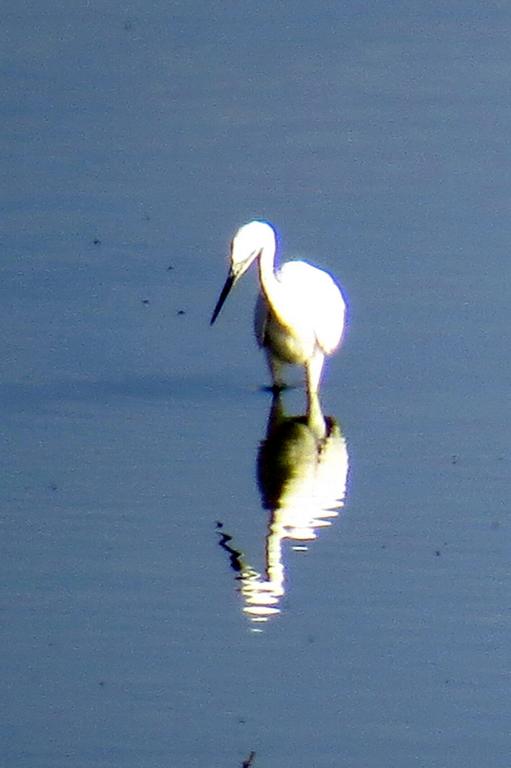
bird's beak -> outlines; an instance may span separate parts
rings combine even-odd
[[[213,325],[228,295],[236,281],[238,276],[231,270],[227,278],[220,295],[214,310],[211,318],[210,325]]]

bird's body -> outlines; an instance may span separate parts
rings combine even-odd
[[[267,297],[266,291],[262,290],[257,299],[255,313],[255,333],[259,346],[265,348],[270,356],[278,363],[305,365],[315,357],[322,357],[331,354],[339,345],[344,325],[345,306],[340,292],[333,280],[327,273],[302,261],[291,261],[284,264],[275,274],[275,278],[285,299],[275,310]]]
[[[316,405],[319,386],[325,356],[333,353],[340,343],[344,329],[345,303],[340,289],[328,273],[304,261],[290,261],[275,270],[276,240],[274,229],[267,222],[253,221],[240,229],[232,241],[230,272],[214,311],[211,322],[214,322],[232,286],[257,258],[261,293],[256,301],[255,316],[255,333],[258,343],[266,352],[274,388],[279,389],[283,387],[282,364],[304,365],[306,373],[309,413]]]

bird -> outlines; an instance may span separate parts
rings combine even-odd
[[[256,260],[258,265],[260,292],[255,305],[254,330],[258,344],[265,352],[272,380],[272,390],[277,392],[284,388],[283,366],[287,364],[304,366],[309,419],[322,419],[319,403],[319,389],[325,358],[333,353],[340,345],[345,325],[346,303],[340,288],[329,273],[305,261],[291,260],[276,268],[277,236],[274,228],[268,221],[254,220],[241,227],[236,233],[231,244],[229,272],[211,317],[210,325],[215,322],[232,288]]]

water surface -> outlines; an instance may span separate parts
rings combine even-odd
[[[23,3],[7,12],[2,29],[4,111],[3,164],[7,188],[0,289],[4,348],[1,361],[2,457],[2,752],[6,764],[20,766],[238,768],[253,750],[254,767],[459,768],[509,765],[509,405],[508,319],[509,271],[509,12],[505,4],[454,3],[443,8],[421,3],[304,5],[218,3],[68,4],[46,1],[34,7]],[[264,583],[273,507],[261,486],[261,459],[271,407],[264,364],[250,334],[256,275],[246,276],[211,330],[208,320],[225,275],[229,239],[240,223],[265,216],[278,226],[285,256],[308,258],[337,274],[350,301],[349,323],[343,351],[328,363],[322,394],[324,408],[346,446],[337,478],[344,491],[329,496],[330,525],[301,525],[316,536],[279,539],[277,609],[262,623],[248,613],[236,564],[247,563]],[[284,394],[285,413],[298,429],[305,404],[299,387]]]

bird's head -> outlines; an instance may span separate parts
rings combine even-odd
[[[271,225],[263,221],[255,220],[241,227],[237,232],[232,241],[231,248],[231,269],[237,280],[249,268],[252,263],[260,254],[263,249],[268,248],[275,249],[276,240],[275,237],[275,232]]]
[[[276,246],[276,236],[273,227],[264,221],[255,220],[241,227],[234,236],[231,246],[230,262],[230,268],[228,276],[212,315],[211,324],[214,323],[230,291],[239,279],[248,269],[256,258],[258,258],[264,249],[271,248],[274,253]]]

